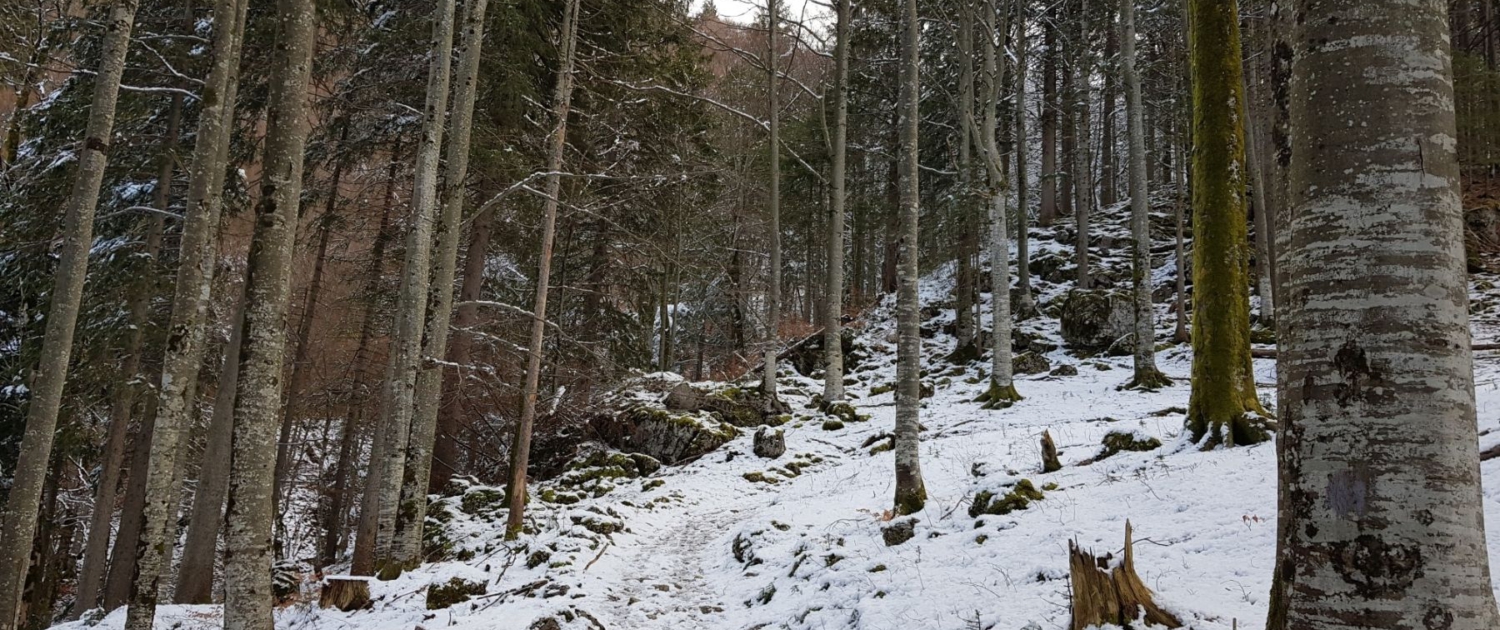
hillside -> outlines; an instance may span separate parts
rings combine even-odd
[[[893,628],[1051,630],[1068,627],[1068,541],[1102,552],[1120,550],[1127,520],[1134,525],[1138,569],[1161,603],[1197,629],[1262,628],[1275,547],[1276,487],[1275,444],[1202,452],[1182,435],[1191,357],[1184,345],[1164,345],[1158,361],[1176,385],[1154,393],[1118,390],[1130,375],[1130,357],[1080,356],[1062,346],[1057,319],[1043,314],[1020,325],[1028,347],[1046,359],[1046,369],[1020,376],[1017,386],[1027,399],[1006,410],[990,411],[971,401],[983,391],[987,358],[959,366],[947,360],[956,342],[944,329],[955,313],[939,307],[951,290],[952,269],[943,267],[924,279],[926,381],[935,386],[922,411],[922,466],[931,499],[908,542],[887,547],[881,532],[893,490],[892,460],[882,437],[893,425],[894,315],[891,299],[865,315],[854,341],[861,358],[850,370],[850,397],[860,418],[837,420],[812,409],[821,382],[785,368],[782,397],[792,410],[784,431],[787,452],[772,460],[755,455],[753,429],[722,429],[738,435],[683,465],[664,465],[603,450],[584,455],[537,492],[526,536],[506,543],[501,490],[461,483],[433,509],[429,543],[448,557],[388,582],[372,581],[373,607],[349,613],[317,607],[317,578],[302,583],[302,594],[278,613],[278,628],[468,628],[485,630],[756,628],[884,630]],[[1484,448],[1500,442],[1500,356],[1482,352],[1476,362]],[[642,375],[622,390],[620,407],[674,414],[661,402],[683,384],[675,374]],[[1476,342],[1500,338],[1500,291],[1487,275],[1474,280]],[[170,606],[158,613],[158,627],[207,630],[222,624],[217,606]],[[1024,479],[1044,495],[1004,514],[977,513],[975,495],[1003,496]],[[1112,433],[1161,442],[1160,448],[1101,457],[1102,439]],[[1038,441],[1045,430],[1057,440],[1064,469],[1041,474]],[[1258,358],[1255,368],[1263,401],[1274,402],[1274,362]],[[106,617],[60,626],[66,630],[122,628],[124,608]],[[1500,560],[1500,503],[1488,502],[1491,557]],[[1038,259],[1066,248],[1052,239],[1059,230],[1033,230]],[[1040,303],[1056,305],[1070,285],[1037,279]],[[1159,340],[1171,336],[1170,304],[1160,304]],[[1486,463],[1487,498],[1500,481],[1500,465]],[[735,396],[727,384],[700,383],[697,390]],[[1171,283],[1171,266],[1159,260],[1158,282]],[[1103,238],[1122,238],[1120,224],[1102,226]],[[1123,269],[1122,258],[1104,256],[1105,271]],[[1124,255],[1118,244],[1100,251]]]

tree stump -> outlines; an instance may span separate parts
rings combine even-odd
[[[1042,471],[1045,473],[1055,472],[1062,468],[1058,455],[1058,451],[1054,441],[1049,431],[1044,431],[1041,441],[1042,457]]]
[[[1081,549],[1072,541],[1069,546],[1071,583],[1073,592],[1071,630],[1078,630],[1111,624],[1129,628],[1142,618],[1147,625],[1161,625],[1170,628],[1179,628],[1183,625],[1179,619],[1154,604],[1152,594],[1136,573],[1133,561],[1133,535],[1131,525],[1127,521],[1123,561],[1116,566],[1112,554],[1097,557]]]
[[[347,612],[367,608],[372,605],[369,583],[369,578],[352,576],[329,576],[324,579],[320,594],[319,605],[325,608],[336,608],[342,611]]]

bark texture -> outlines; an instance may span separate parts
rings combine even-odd
[[[1193,356],[1192,385],[1187,422],[1193,438],[1206,446],[1251,444],[1268,439],[1255,417],[1264,413],[1255,393],[1250,352],[1248,238],[1245,190],[1246,171],[1244,122],[1246,111],[1243,90],[1238,1],[1189,0],[1189,33],[1194,117],[1192,178],[1194,245],[1194,289],[1192,329]]]
[[[1500,627],[1491,586],[1480,484],[1464,244],[1446,3],[1436,0],[1306,0],[1299,2],[1290,103],[1290,232],[1285,257],[1284,327],[1278,370],[1280,405],[1286,421],[1281,454],[1281,561],[1270,620],[1271,628],[1411,628],[1473,630]]]
[[[836,21],[833,148],[831,170],[830,215],[827,244],[824,340],[825,357],[824,400],[831,403],[844,400],[842,331],[844,284],[845,216],[846,195],[846,151],[848,127],[848,85],[850,34],[850,0],[834,0],[837,13]]]
[[[413,567],[422,560],[422,531],[427,509],[427,496],[445,367],[437,358],[446,356],[454,299],[454,282],[460,241],[474,105],[476,100],[487,0],[469,0],[461,27],[462,37],[453,107],[450,117],[451,133],[447,150],[441,215],[436,225],[436,241],[423,337],[422,360],[418,369],[415,405],[397,526],[397,537],[391,561],[405,567]]]
[[[898,316],[897,405],[894,433],[894,451],[896,479],[894,504],[896,514],[910,514],[921,511],[925,505],[926,492],[921,473],[919,450],[921,354],[918,256],[919,252],[919,149],[920,99],[919,84],[920,26],[916,0],[904,0],[905,29],[902,68],[902,92],[900,129],[902,161],[899,214],[900,238],[897,307]]]
[[[768,0],[767,8],[768,22],[768,52],[766,57],[769,130],[769,164],[768,218],[769,264],[766,309],[766,336],[763,357],[762,390],[766,401],[773,401],[776,396],[777,357],[779,353],[779,329],[781,305],[781,270],[782,264],[780,210],[780,106],[778,96],[779,77],[778,72],[779,51],[777,42],[779,0]]]
[[[271,587],[274,472],[286,345],[285,325],[291,289],[291,274],[309,114],[308,85],[315,39],[315,10],[313,4],[297,0],[278,0],[275,14],[278,42],[272,63],[261,196],[254,210],[255,230],[247,263],[245,308],[231,448],[227,513],[224,630],[273,630]]]
[[[20,622],[21,598],[38,523],[38,515],[64,389],[93,238],[93,222],[113,134],[116,102],[139,0],[119,0],[109,6],[87,127],[78,155],[78,165],[65,212],[62,249],[57,268],[39,363],[31,377],[32,390],[23,437],[3,520],[3,542],[0,546],[0,630],[14,630]]]
[[[1132,262],[1133,300],[1135,315],[1134,375],[1129,386],[1149,390],[1168,385],[1169,381],[1155,364],[1155,313],[1152,299],[1150,213],[1147,160],[1141,82],[1136,63],[1134,0],[1120,0],[1121,62],[1125,85],[1129,142],[1129,174],[1132,236],[1134,241]]]
[[[405,569],[394,561],[396,530],[414,410],[417,371],[421,357],[422,327],[427,315],[433,228],[437,203],[438,171],[444,132],[443,118],[448,106],[455,7],[455,0],[441,0],[434,6],[433,33],[421,140],[417,153],[411,226],[406,236],[404,264],[397,301],[396,326],[381,407],[380,433],[384,434],[378,473],[366,483],[378,483],[378,493],[373,494],[374,504],[365,501],[361,511],[373,511],[377,516],[374,547],[375,567],[383,579],[395,578]]]
[[[981,398],[990,409],[1007,407],[1021,399],[1013,380],[1012,320],[1010,294],[1011,274],[1006,192],[1008,188],[997,136],[1002,83],[994,35],[1006,31],[995,27],[997,8],[995,0],[988,0],[985,5],[982,34],[983,73],[981,79],[984,109],[979,141],[984,156],[988,181],[987,196],[990,230],[988,249],[991,268],[991,325],[993,334],[990,388]]]

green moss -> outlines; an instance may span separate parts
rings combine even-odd
[[[533,569],[550,561],[552,553],[548,550],[540,549],[534,551],[528,555],[526,562],[526,568]]]
[[[894,391],[895,387],[894,384],[889,383],[876,386],[870,390],[869,395],[876,396]]]
[[[992,381],[988,390],[973,402],[983,403],[983,409],[1004,409],[1023,399],[1016,389],[1013,383],[1002,388]]]
[[[1121,431],[1115,430],[1106,434],[1102,440],[1103,448],[1095,460],[1101,460],[1122,452],[1146,452],[1159,448],[1163,445],[1160,440],[1154,437],[1139,438],[1132,432]]]
[[[903,489],[898,486],[894,503],[894,510],[897,515],[908,515],[918,513],[924,509],[927,496],[925,489],[919,482],[917,487],[913,489]]]
[[[1005,495],[998,497],[992,491],[981,491],[977,493],[971,502],[969,513],[970,517],[977,517],[985,514],[998,515],[1003,515],[1028,508],[1031,502],[1044,499],[1044,493],[1038,490],[1029,479],[1022,479],[1013,486]]]
[[[468,491],[461,500],[460,508],[464,513],[477,516],[499,507],[505,502],[505,495],[501,491],[491,488],[475,488]]]
[[[871,573],[876,573],[883,572],[889,570],[885,564],[878,564],[866,570]]]
[[[473,597],[484,595],[487,591],[486,586],[483,582],[472,582],[455,577],[445,583],[430,585],[427,592],[426,603],[427,610],[435,610],[447,608],[453,605],[469,601]]]
[[[647,492],[663,486],[665,484],[665,480],[661,479],[651,479],[643,482],[641,488],[642,492]]]
[[[741,476],[748,481],[755,483],[762,483],[775,484],[779,483],[779,480],[773,477],[768,476],[762,472],[757,471],[753,472],[745,473]]]
[[[979,534],[974,539],[976,544],[982,545],[988,540],[989,536],[986,534]]]
[[[836,431],[845,428],[844,423],[836,419],[828,419],[822,423],[821,428],[826,431]]]

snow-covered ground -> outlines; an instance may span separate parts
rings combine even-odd
[[[876,356],[852,374],[854,404],[872,419],[830,431],[804,406],[821,383],[787,373],[782,391],[799,416],[785,427],[788,452],[776,461],[754,456],[749,432],[689,465],[664,468],[647,478],[620,480],[616,490],[574,505],[537,507],[534,532],[513,543],[503,542],[504,509],[446,499],[453,517],[447,529],[468,560],[430,564],[390,582],[374,582],[374,608],[350,613],[319,609],[312,580],[302,601],[278,611],[278,629],[432,630],[439,627],[506,630],[565,628],[649,629],[940,629],[1053,630],[1068,627],[1068,541],[1102,552],[1121,550],[1127,520],[1134,525],[1137,569],[1165,607],[1202,630],[1263,628],[1275,548],[1276,470],[1274,443],[1204,453],[1185,441],[1182,429],[1190,359],[1183,345],[1159,353],[1160,366],[1179,384],[1152,394],[1116,389],[1130,377],[1130,358],[1079,359],[1060,349],[1047,354],[1054,366],[1075,365],[1077,376],[1026,375],[1017,382],[1025,400],[1008,409],[988,412],[972,401],[985,387],[977,372],[983,361],[959,369],[943,361],[955,342],[941,333],[924,342],[929,379],[938,386],[922,410],[922,467],[930,499],[910,542],[887,548],[882,539],[883,512],[893,503],[893,460],[868,440],[890,430],[894,420],[892,393],[869,394],[895,379],[890,304],[869,313],[862,338]],[[1482,447],[1500,442],[1500,353],[1481,352],[1476,362]],[[969,516],[969,503],[977,491],[1001,489],[1021,478],[1029,479],[1046,497],[1008,515]],[[440,610],[426,610],[426,588],[456,577],[483,582],[486,595]],[[1157,436],[1165,446],[1150,452],[1126,452],[1092,463],[1104,434],[1118,429]],[[204,630],[221,627],[219,608],[164,606],[156,627]],[[1499,461],[1483,464],[1491,557],[1500,562]],[[1489,315],[1496,291],[1480,282],[1476,291],[1476,342],[1500,339],[1500,320]],[[1045,430],[1058,441],[1064,469],[1040,474],[1039,438]],[[1262,400],[1274,403],[1274,362],[1255,361]],[[924,296],[938,300],[947,274],[937,273],[924,284]],[[1025,329],[1056,338],[1056,320],[1035,319]],[[123,609],[93,623],[102,630],[122,628]],[[1163,305],[1162,331],[1171,330]]]

